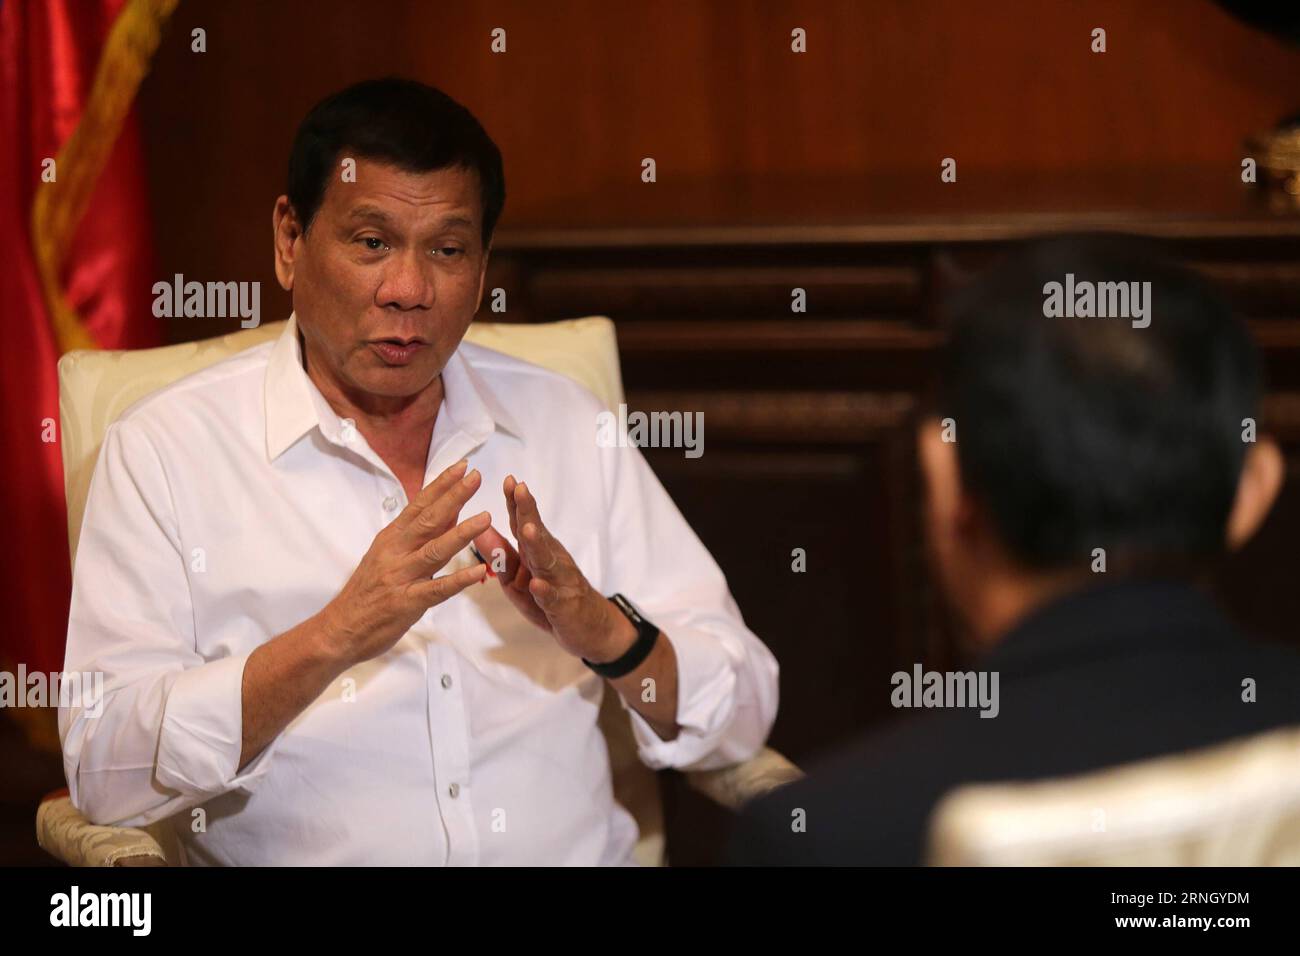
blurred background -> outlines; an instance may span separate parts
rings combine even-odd
[[[1248,319],[1265,356],[1270,385],[1261,425],[1282,439],[1292,476],[1264,533],[1220,573],[1223,599],[1262,639],[1300,643],[1296,548],[1300,530],[1300,170],[1293,123],[1300,108],[1298,17],[1266,4],[1202,0],[1066,3],[882,0],[875,2],[482,3],[187,0],[147,4],[164,28],[76,230],[66,230],[56,280],[95,346],[132,347],[206,337],[237,329],[239,320],[153,319],[151,285],[158,280],[261,281],[263,322],[287,317],[291,305],[271,270],[271,206],[284,187],[289,145],[300,118],[321,97],[358,79],[399,73],[438,85],[473,110],[503,150],[508,196],[488,280],[506,291],[507,310],[486,320],[528,322],[603,313],[616,321],[630,408],[704,412],[706,455],[646,449],[652,466],[723,568],[746,620],[782,661],[782,703],[771,744],[799,763],[889,718],[889,674],[918,662],[942,670],[963,662],[961,638],[939,607],[921,553],[912,424],[940,335],[934,308],[944,292],[1020,237],[1060,229],[1119,229],[1163,238],[1176,256],[1208,275]],[[33,422],[58,413],[52,362],[73,341],[38,278],[51,270],[35,206],[42,157],[57,155],[88,108],[100,55],[126,0],[3,2],[5,229],[18,266],[6,283],[4,319],[14,334],[6,365],[6,473],[27,475],[5,493],[5,606],[14,610],[0,665],[60,668],[69,586],[57,447],[35,445]],[[36,801],[63,782],[48,717],[9,713],[0,726],[0,862],[44,863],[32,834]],[[726,814],[662,775],[672,862],[711,863],[726,832]],[[791,573],[792,549],[806,550],[807,572]],[[805,289],[807,312],[791,312],[793,289]],[[955,160],[956,181],[941,181],[943,160]],[[491,51],[495,28],[505,30],[505,53]],[[645,158],[655,160],[656,182],[641,180]],[[806,52],[792,51],[793,30],[804,30]],[[1255,182],[1242,182],[1245,159],[1257,165]]]

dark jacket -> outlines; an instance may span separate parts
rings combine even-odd
[[[1170,581],[1127,581],[1095,587],[1066,597],[1028,615],[973,668],[999,672],[999,714],[994,718],[980,718],[978,708],[922,710],[863,738],[838,755],[809,767],[809,777],[754,802],[738,819],[728,859],[737,864],[831,864],[912,865],[924,862],[929,817],[938,800],[953,787],[969,782],[1018,781],[1063,776],[1202,747],[1300,722],[1300,654],[1288,648],[1249,642],[1195,587]],[[1243,680],[1254,679],[1256,702],[1243,702]],[[806,832],[792,832],[795,810],[803,810]]]

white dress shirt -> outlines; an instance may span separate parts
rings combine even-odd
[[[108,428],[92,481],[75,565],[65,670],[105,673],[101,716],[73,706],[59,710],[65,769],[73,803],[94,822],[138,826],[168,818],[190,864],[619,864],[629,862],[637,834],[632,817],[613,800],[607,749],[596,721],[605,682],[514,610],[492,578],[431,609],[384,655],[349,669],[240,772],[242,672],[251,651],[315,614],[338,593],[379,531],[408,503],[402,485],[351,422],[339,418],[304,372],[294,318],[280,337],[179,381],[137,403]],[[427,456],[425,483],[463,457],[484,476],[463,517],[488,509],[498,530],[510,536],[501,483],[510,472],[535,492],[543,519],[600,593],[623,592],[671,638],[679,668],[678,735],[668,743],[628,708],[641,760],[652,767],[713,767],[744,760],[763,745],[776,714],[778,669],[773,656],[744,625],[721,573],[635,448],[598,448],[595,438],[600,402],[578,383],[533,365],[464,341],[442,372],[445,392]]]

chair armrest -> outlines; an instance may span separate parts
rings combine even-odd
[[[66,791],[57,791],[44,797],[38,808],[36,822],[37,839],[40,846],[57,859],[71,866],[109,867],[114,866],[166,866],[167,862],[163,849],[150,834],[142,829],[96,825],[89,822],[72,803]]]
[[[747,803],[782,785],[792,782],[804,776],[802,771],[781,754],[769,748],[764,748],[747,761],[718,769],[686,772],[685,776],[689,786],[722,806],[734,811],[740,809]]]

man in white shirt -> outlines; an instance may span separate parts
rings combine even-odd
[[[169,819],[190,864],[616,864],[630,862],[637,827],[612,796],[608,756],[596,719],[606,682],[626,706],[641,759],[651,767],[714,767],[747,759],[763,745],[777,711],[777,663],[742,621],[721,573],[635,448],[597,447],[598,399],[564,377],[461,340],[481,300],[492,232],[505,200],[500,153],[471,114],[439,91],[405,80],[360,83],[318,104],[300,127],[274,220],[277,277],[293,296],[294,314],[281,337],[184,379],[136,404],[108,429],[92,483],[74,573],[66,670],[105,673],[101,717],[74,706],[59,711],[66,772],[73,801],[93,822],[134,825]]]

